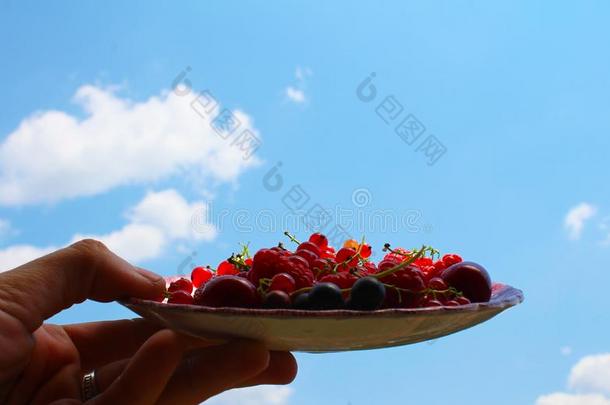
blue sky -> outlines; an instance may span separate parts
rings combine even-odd
[[[294,185],[308,196],[307,205],[358,212],[366,218],[385,209],[396,218],[415,218],[415,226],[397,231],[383,226],[345,226],[352,235],[364,233],[373,246],[429,244],[484,264],[495,278],[525,290],[526,302],[481,326],[429,343],[371,352],[298,356],[301,372],[280,404],[424,403],[578,405],[601,399],[607,405],[610,388],[587,379],[593,369],[610,376],[607,354],[610,323],[602,286],[608,284],[610,193],[606,185],[610,142],[609,3],[584,1],[575,5],[535,2],[376,2],[357,6],[349,2],[316,3],[210,2],[128,2],[42,4],[1,0],[0,6],[0,82],[0,257],[3,265],[68,243],[79,235],[100,236],[133,261],[165,275],[175,274],[185,258],[200,264],[217,263],[246,241],[259,248],[279,241],[289,211],[285,196]],[[252,157],[243,160],[243,151],[214,132],[188,103],[206,88],[223,107],[237,113],[241,123],[238,132],[249,130],[262,142]],[[56,317],[58,323],[131,316],[117,305],[86,303]],[[393,132],[398,122],[411,113],[426,129],[412,146]],[[431,134],[447,150],[433,165],[418,147]],[[376,109],[389,95],[404,108],[395,120],[386,124]],[[375,100],[363,103],[356,95],[357,86],[374,71]],[[171,91],[174,80],[186,67],[193,92],[181,97]],[[279,161],[283,187],[271,192],[263,178]],[[210,226],[193,229],[191,215],[211,205]],[[235,212],[247,214],[247,224],[214,221],[214,212],[239,222]],[[251,222],[262,217],[274,220],[275,231]],[[356,191],[365,197],[364,203],[353,200]]]

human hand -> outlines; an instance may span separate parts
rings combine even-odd
[[[95,369],[99,395],[85,403],[98,404],[197,404],[228,389],[263,384],[287,384],[295,378],[297,368],[294,356],[285,352],[270,352],[259,342],[239,341],[213,346],[208,342],[181,335],[166,329],[161,329],[141,319],[100,322],[61,326],[42,323],[49,317],[85,299],[107,302],[128,296],[152,299],[161,295],[166,284],[160,276],[131,265],[112,253],[99,241],[85,240],[7,272],[0,273],[0,381],[0,403],[17,404],[82,403],[81,386],[83,375]]]

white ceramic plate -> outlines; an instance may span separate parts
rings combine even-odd
[[[382,348],[416,343],[451,334],[488,320],[506,309],[523,302],[523,295],[520,290],[501,284],[494,284],[491,302],[457,307],[444,307],[409,309],[387,309],[367,312],[346,310],[310,311],[287,309],[279,310],[261,309],[217,308],[175,304],[167,304],[137,299],[129,299],[121,303],[143,317],[167,327],[193,336],[211,339],[247,338],[264,342],[270,350],[314,352],[330,352]]]

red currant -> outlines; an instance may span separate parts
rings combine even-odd
[[[234,264],[233,264],[228,261],[224,261],[219,264],[219,265],[217,269],[217,275],[221,276],[224,275],[236,275],[240,272],[239,271]]]
[[[296,286],[296,282],[292,276],[286,273],[278,273],[271,279],[271,283],[269,287],[269,291],[282,291],[287,294],[291,294],[295,290]]]
[[[448,287],[444,280],[438,277],[432,277],[428,282],[428,287],[434,290],[443,291],[448,289]]]
[[[168,292],[183,291],[184,291],[190,294],[192,292],[193,286],[192,282],[189,280],[185,278],[181,278],[172,282],[171,282],[168,288]]]
[[[343,248],[338,251],[336,255],[336,259],[337,263],[346,263],[350,267],[356,266],[358,262],[358,257],[355,250],[352,248]]]
[[[313,233],[309,238],[309,242],[311,242],[315,244],[321,251],[325,250],[328,246],[328,240],[326,236],[320,233]]]
[[[195,288],[197,288],[204,284],[212,278],[214,273],[208,268],[204,267],[196,267],[192,270],[191,277],[192,283]]]
[[[445,306],[453,307],[462,305],[458,302],[459,301],[454,300],[450,300],[444,303]]]
[[[311,242],[307,241],[302,243],[297,247],[296,251],[303,250],[308,250],[312,252],[317,256],[319,257],[321,252],[319,247],[315,244]]]
[[[308,250],[304,249],[296,251],[296,255],[297,255],[305,259],[307,262],[310,268],[313,268],[313,266],[316,261],[316,260],[320,260],[316,254]]]
[[[471,301],[467,298],[463,296],[461,296],[454,299],[461,305],[466,305],[471,304]]]
[[[370,257],[372,253],[372,248],[371,246],[367,244],[363,244],[360,249],[360,256],[365,259]]]

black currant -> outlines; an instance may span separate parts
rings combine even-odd
[[[377,310],[382,304],[385,297],[385,286],[377,278],[371,277],[365,277],[356,281],[352,287],[349,300],[349,308],[356,310]]]
[[[340,288],[336,284],[323,282],[315,285],[309,293],[308,299],[310,308],[316,310],[326,310],[342,308],[344,304]]]

